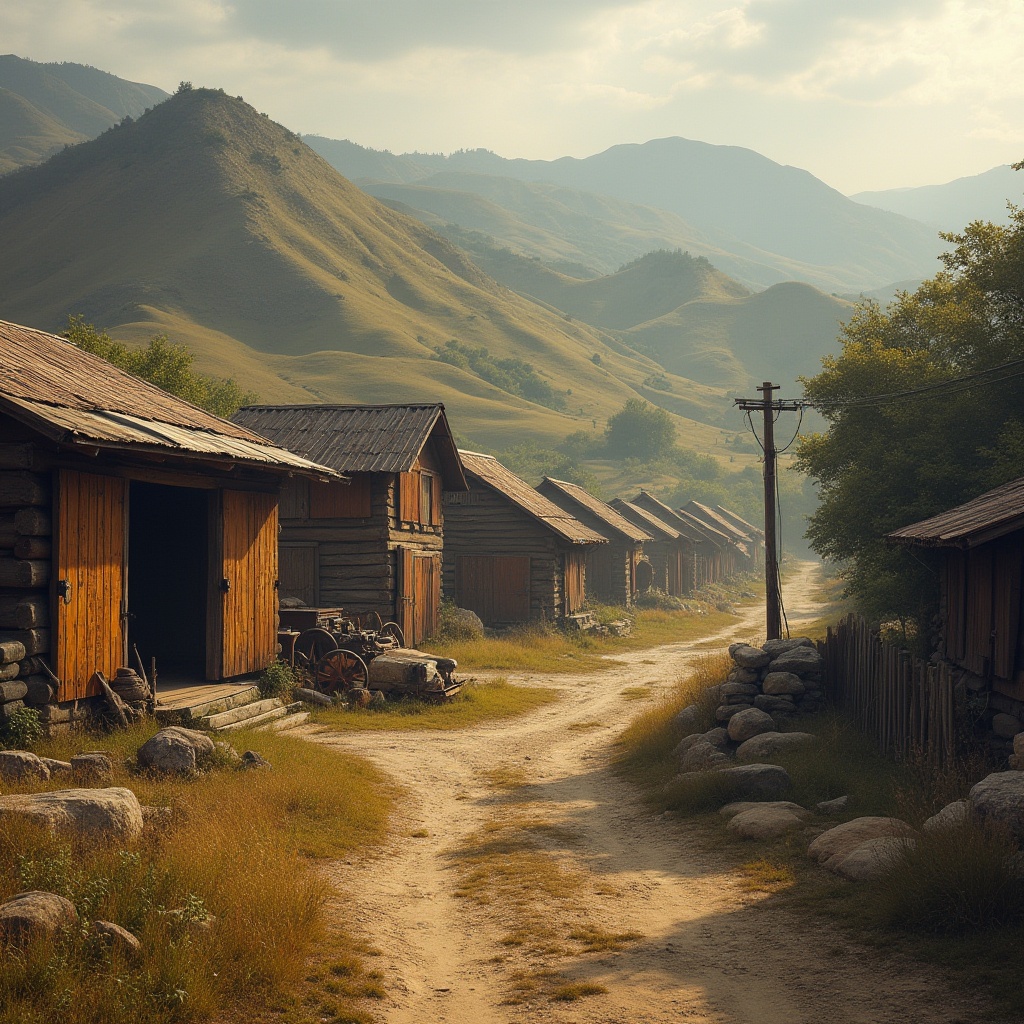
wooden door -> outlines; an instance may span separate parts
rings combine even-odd
[[[584,606],[586,598],[585,591],[585,553],[578,551],[570,551],[565,554],[565,585],[564,608],[565,614],[573,614],[578,611]]]
[[[502,624],[527,621],[530,616],[530,576],[531,560],[529,556],[459,556],[456,565],[456,603],[477,613],[485,624]]]
[[[63,684],[57,698],[61,701],[82,698],[100,692],[98,687],[89,684],[97,669],[109,679],[125,660],[124,636],[127,480],[61,469],[57,487],[54,639],[55,645],[54,669]]]
[[[220,568],[216,589],[219,594],[219,642],[208,646],[207,673],[209,678],[230,678],[261,671],[275,659],[277,643],[276,612],[276,586],[278,578],[278,495],[246,491],[225,490],[220,493],[219,558],[210,562]]]
[[[436,631],[441,597],[441,556],[437,554],[420,554],[407,547],[399,547],[397,551],[398,567],[398,582],[396,602],[396,620],[402,629],[407,646],[413,647],[426,637]]]

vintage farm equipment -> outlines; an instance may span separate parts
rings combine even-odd
[[[375,613],[364,622],[340,609],[281,609],[281,626],[298,632],[292,642],[292,660],[295,667],[304,673],[312,687],[324,693],[333,694],[357,688],[373,689],[397,695],[411,694],[426,699],[441,701],[449,698],[462,688],[452,675],[457,665],[454,659],[440,658],[417,650],[405,648],[402,630],[395,622],[383,622]]]

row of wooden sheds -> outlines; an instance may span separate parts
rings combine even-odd
[[[723,509],[697,504],[673,511],[648,493],[607,505],[576,484],[547,478],[534,490],[491,456],[458,450],[442,405],[248,406],[229,423],[181,401],[50,334],[0,321],[0,629],[0,718],[23,704],[52,705],[94,695],[96,670],[109,676],[138,649],[145,663],[156,656],[164,679],[222,680],[258,672],[275,658],[278,601],[334,607],[398,622],[412,645],[435,629],[442,592],[494,625],[533,620],[555,621],[580,609],[588,598],[621,605],[651,586],[682,596],[757,558],[757,531]]]

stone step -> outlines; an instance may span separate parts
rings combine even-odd
[[[271,722],[267,725],[261,727],[261,731],[269,731],[280,732],[292,729],[306,722],[310,717],[310,712],[306,711],[297,711]]]
[[[283,706],[281,701],[277,698],[268,698],[260,700],[255,700],[217,713],[204,716],[197,721],[198,728],[214,731],[222,729],[226,726],[251,719],[269,711]]]
[[[277,719],[283,718],[289,714],[288,709],[279,702],[277,707],[245,719],[224,725],[210,731],[218,733],[226,733],[242,729],[255,728],[272,722]]]

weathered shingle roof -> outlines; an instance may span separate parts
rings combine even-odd
[[[691,517],[685,518],[670,507],[645,490],[641,490],[631,503],[651,512],[655,517],[671,526],[689,540],[696,542],[707,540],[707,536],[698,527]]]
[[[681,510],[687,512],[706,525],[722,534],[732,542],[745,550],[752,538],[746,533],[734,526],[712,509],[695,500],[691,500]]]
[[[337,478],[334,472],[272,444],[248,430],[205,411],[113,366],[101,357],[81,350],[59,336],[0,320],[0,410],[60,444],[125,450],[183,457],[199,456],[279,471],[294,471]]]
[[[564,539],[574,544],[607,543],[606,538],[584,525],[543,496],[491,456],[460,450],[459,454],[468,473],[499,493]]]
[[[467,490],[456,446],[441,403],[425,404],[361,405],[268,405],[243,407],[232,419],[280,445],[341,472],[371,472],[394,473],[411,471],[428,440],[435,439],[443,463],[444,487],[450,490]]]
[[[723,532],[709,525],[685,509],[680,509],[676,512],[682,520],[692,525],[703,538],[710,541],[720,548],[735,544],[733,540]]]
[[[643,529],[655,539],[670,540],[677,540],[681,538],[680,532],[667,523],[659,519],[651,512],[616,496],[609,504],[624,517]]]
[[[623,517],[607,504],[589,493],[586,489],[577,484],[545,476],[538,489],[541,493],[550,498],[555,504],[573,514],[577,507],[586,510],[596,517],[602,525],[598,529],[603,533],[606,528],[634,543],[641,543],[652,539],[649,534]]]
[[[719,504],[716,504],[713,509],[723,518],[752,538],[764,539],[764,533],[763,529],[756,526],[743,519],[730,510]]]
[[[935,547],[950,547],[971,548],[1024,528],[1024,476],[985,493],[974,499],[950,510],[892,532],[887,537],[899,543]]]

